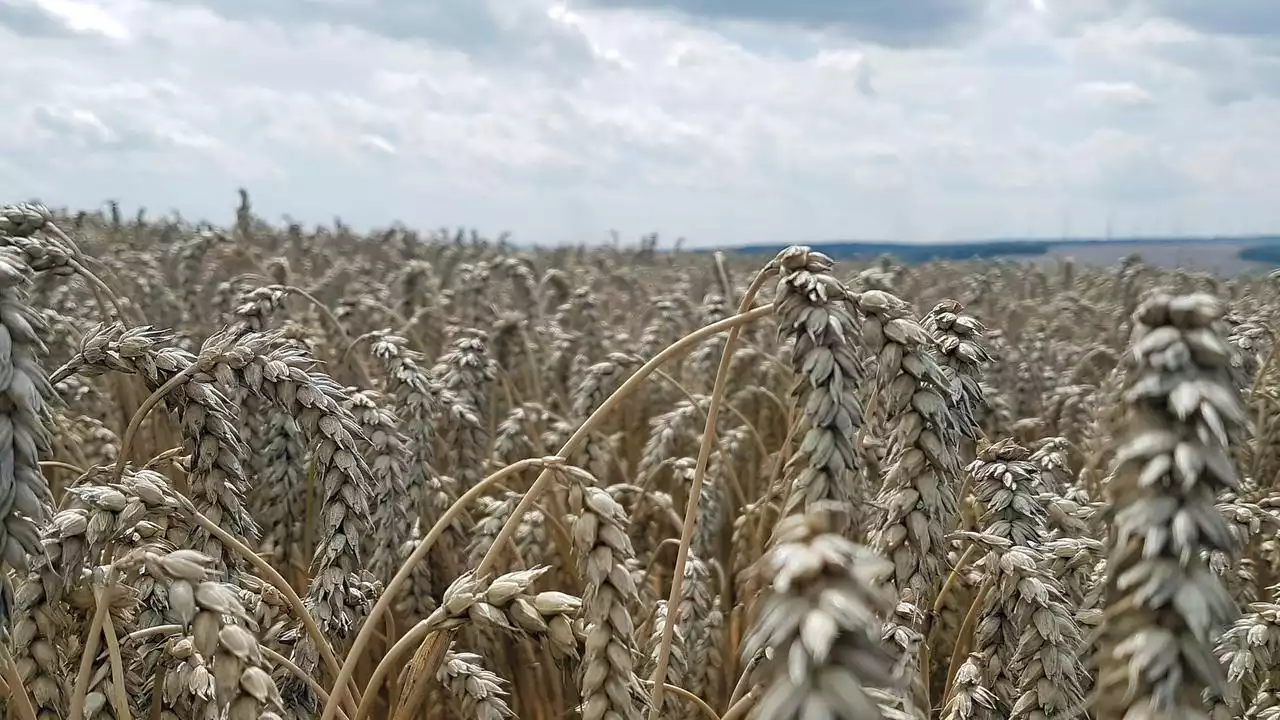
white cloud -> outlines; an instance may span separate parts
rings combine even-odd
[[[78,0],[34,0],[34,5],[40,10],[46,13],[75,33],[97,35],[114,40],[124,41],[130,38],[129,29],[100,4]]]
[[[360,136],[359,141],[362,146],[374,152],[386,155],[394,155],[398,154],[398,150],[394,144],[382,136],[375,134],[365,134]]]
[[[1130,107],[1145,107],[1153,104],[1153,99],[1150,93],[1135,83],[1119,81],[1092,81],[1082,83],[1077,86],[1077,91],[1084,97],[1105,106]]]
[[[468,225],[532,242],[603,241],[612,227],[632,236],[652,230],[696,244],[804,241],[843,237],[918,239],[1061,233],[1064,214],[1076,232],[1100,232],[1111,215],[1120,227],[1211,232],[1221,229],[1275,230],[1280,216],[1266,190],[1280,182],[1280,147],[1272,123],[1280,104],[1275,38],[1227,31],[1116,0],[928,0],[951,8],[946,31],[906,28],[901,18],[854,18],[836,30],[812,30],[806,22],[681,14],[670,9],[529,0],[441,0],[433,6],[466,8],[455,15],[421,13],[417,0],[207,0],[0,0],[0,83],[17,102],[0,119],[0,177],[14,200],[37,194],[49,203],[91,207],[106,198],[228,220],[239,184],[247,185],[260,212],[321,222],[337,214],[357,224]]]

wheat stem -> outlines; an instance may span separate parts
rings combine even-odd
[[[708,407],[693,478],[686,503],[686,508],[668,601],[668,607],[675,607],[680,599],[684,578],[684,573],[695,528],[702,487],[712,448],[715,443],[716,422],[728,379],[728,371],[734,347],[741,332],[740,324],[731,329],[723,347]],[[649,720],[658,720],[661,709],[666,676],[677,619],[664,623],[661,642],[657,650],[656,666],[652,680],[654,684],[650,701]],[[754,277],[740,304],[739,315],[750,307],[773,266],[772,263]]]

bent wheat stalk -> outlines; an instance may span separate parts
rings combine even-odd
[[[564,457],[576,452],[600,423],[633,392],[640,387],[655,370],[668,361],[683,356],[707,338],[754,321],[772,312],[773,304],[767,304],[704,327],[687,335],[665,349],[638,369],[585,420],[561,448],[559,456]],[[554,472],[543,470],[526,493],[496,538],[492,547],[475,571],[479,576],[489,571],[500,555],[500,551],[512,538],[522,518],[554,480]],[[415,661],[412,667],[424,677],[433,677],[443,657],[452,633],[443,633],[426,640],[415,655]],[[353,651],[346,662],[354,668],[354,660],[359,655]],[[325,714],[320,720],[333,720],[332,714]],[[402,710],[411,711],[412,707],[405,705]],[[365,629],[375,624],[367,621]],[[407,712],[398,716],[406,717]]]
[[[706,470],[715,441],[718,413],[725,393],[733,351],[742,329],[741,324],[731,330],[723,346],[708,408],[692,482],[688,492],[688,498],[667,606],[674,608],[681,594],[688,557],[693,538]],[[656,666],[651,680],[654,684],[650,700],[649,720],[658,720],[666,684],[666,677],[674,633],[679,618],[673,617],[670,622],[664,623],[661,641],[657,651]],[[749,309],[767,277],[780,265],[776,257],[754,277],[740,303],[739,315]]]

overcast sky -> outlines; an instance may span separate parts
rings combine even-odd
[[[935,240],[985,236],[1101,234],[1110,220],[1116,233],[1280,231],[1280,0],[569,0],[105,0],[0,0],[0,193],[6,201],[37,197],[52,205],[92,208],[113,197],[129,207],[229,222],[240,185],[249,187],[261,215],[324,222],[337,215],[362,228],[400,220],[415,226],[466,225],[528,242],[603,241],[611,228],[630,238],[651,230],[698,245],[853,238]]]

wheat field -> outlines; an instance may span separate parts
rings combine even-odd
[[[1271,330],[1280,313],[1280,282],[1155,269],[1132,257],[1114,269],[1072,265],[838,263],[804,246],[761,258],[624,246],[527,251],[468,232],[277,227],[256,218],[244,193],[234,226],[223,228],[20,204],[0,209],[0,499],[5,582],[0,600],[0,693],[7,717],[22,720],[743,720],[1280,719],[1280,424],[1280,380]]]

